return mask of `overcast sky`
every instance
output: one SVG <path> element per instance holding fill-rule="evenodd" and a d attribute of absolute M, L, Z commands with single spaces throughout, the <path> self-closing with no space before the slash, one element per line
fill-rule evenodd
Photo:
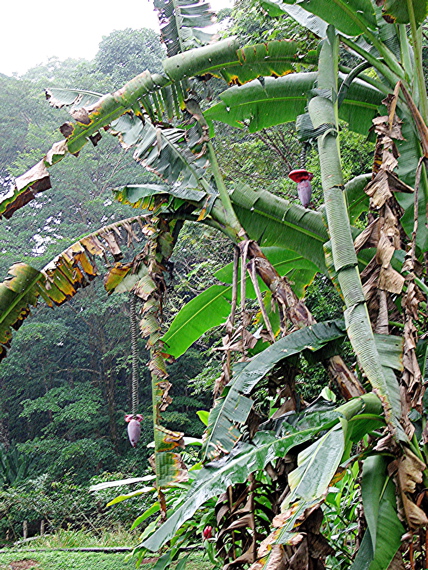
<path fill-rule="evenodd" d="M 2 28 L 0 34 L 0 73 L 11 75 L 15 73 L 21 74 L 30 68 L 47 61 L 49 57 L 55 56 L 62 60 L 69 57 L 91 59 L 95 56 L 101 38 L 116 29 L 149 27 L 158 30 L 157 19 L 149 0 L 124 0 L 117 2 L 109 2 L 105 0 L 74 0 L 70 3 L 44 2 L 37 0 L 9 0 L 2 3 Z M 231 0 L 216 0 L 210 4 L 217 9 L 231 4 Z"/>

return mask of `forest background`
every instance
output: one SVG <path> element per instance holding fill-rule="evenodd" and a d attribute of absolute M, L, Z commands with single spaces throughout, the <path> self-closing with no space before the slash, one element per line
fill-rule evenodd
<path fill-rule="evenodd" d="M 124 294 L 106 295 L 102 283 L 95 281 L 58 311 L 40 305 L 17 333 L 9 357 L 2 364 L 0 375 L 0 540 L 20 537 L 23 520 L 28 520 L 35 530 L 43 518 L 52 529 L 69 525 L 98 527 L 113 522 L 130 524 L 143 508 L 139 497 L 107 511 L 104 504 L 118 493 L 115 489 L 92 496 L 87 489 L 94 483 L 147 474 L 152 436 L 150 381 L 145 365 L 147 358 L 143 340 L 139 341 L 140 372 L 140 412 L 144 416 L 141 441 L 137 449 L 130 448 L 123 416 L 131 410 L 131 352 L 128 296 Z M 102 40 L 95 60 L 51 60 L 19 77 L 0 76 L 0 182 L 5 193 L 13 176 L 27 170 L 57 137 L 56 127 L 67 113 L 49 108 L 43 90 L 50 87 L 77 87 L 103 93 L 115 90 L 147 67 L 152 73 L 160 70 L 165 54 L 156 33 L 148 29 L 116 31 Z M 29 205 L 15 214 L 13 228 L 6 223 L 0 225 L 0 273 L 3 279 L 13 262 L 22 260 L 39 269 L 79 237 L 100 227 L 136 213 L 131 208 L 111 202 L 111 189 L 131 182 L 152 182 L 150 177 L 112 138 L 104 137 L 97 147 L 89 149 L 76 161 L 62 161 L 52 174 L 56 198 L 41 194 Z M 292 126 L 265 130 L 252 136 L 222 126 L 215 142 L 224 175 L 244 181 L 256 180 L 262 187 L 291 200 L 297 200 L 294 183 L 287 178 L 288 172 L 299 165 L 300 146 Z M 165 426 L 183 431 L 187 436 L 200 437 L 205 427 L 195 412 L 211 408 L 211 390 L 216 377 L 221 330 L 212 330 L 170 367 L 173 403 L 163 415 Z M 172 278 L 165 309 L 165 322 L 186 302 L 213 283 L 211 269 L 232 259 L 232 246 L 209 230 L 187 225 L 174 252 Z M 245 41 L 279 39 L 297 35 L 311 45 L 311 36 L 286 17 L 272 30 L 272 19 L 265 19 L 261 10 L 239 1 L 233 11 L 225 10 L 219 15 L 224 29 L 241 37 Z M 344 171 L 348 179 L 369 169 L 372 144 L 354 133 L 346 133 L 343 157 Z M 314 316 L 320 321 L 340 315 L 340 304 L 330 282 L 320 276 L 306 301 Z M 305 365 L 296 379 L 302 396 L 314 396 L 329 382 L 323 370 Z M 315 173 L 313 208 L 320 197 L 319 168 L 314 156 L 307 156 L 307 167 Z"/>

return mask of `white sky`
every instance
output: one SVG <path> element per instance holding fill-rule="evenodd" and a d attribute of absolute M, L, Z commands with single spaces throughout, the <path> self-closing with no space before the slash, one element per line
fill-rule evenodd
<path fill-rule="evenodd" d="M 148 27 L 158 30 L 157 18 L 149 0 L 116 0 L 74 0 L 68 3 L 44 2 L 37 0 L 9 0 L 2 3 L 1 13 L 2 17 L 2 25 L 0 35 L 0 73 L 11 75 L 15 73 L 22 74 L 30 68 L 46 62 L 51 57 L 55 56 L 62 60 L 69 57 L 91 59 L 95 56 L 100 40 L 114 30 Z M 231 0 L 215 0 L 210 3 L 216 10 L 231 4 Z"/>

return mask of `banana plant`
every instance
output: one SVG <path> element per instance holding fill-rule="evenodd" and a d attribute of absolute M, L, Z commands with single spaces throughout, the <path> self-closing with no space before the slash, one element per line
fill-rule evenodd
<path fill-rule="evenodd" d="M 300 42 L 272 42 L 243 47 L 233 38 L 211 43 L 203 30 L 212 19 L 206 2 L 156 0 L 168 54 L 163 75 L 141 74 L 115 93 L 100 98 L 94 93 L 50 91 L 51 104 L 69 107 L 73 121 L 60 127 L 65 140 L 58 142 L 35 167 L 17 179 L 14 191 L 0 204 L 0 214 L 9 219 L 16 210 L 50 187 L 49 168 L 69 154 L 78 154 L 89 140 L 96 145 L 102 130 L 114 135 L 142 166 L 161 177 L 161 185 L 129 185 L 114 192 L 117 200 L 145 210 L 161 219 L 203 223 L 224 232 L 241 252 L 243 270 L 249 260 L 262 282 L 252 281 L 254 295 L 262 285 L 277 302 L 282 319 L 298 330 L 285 334 L 259 355 L 237 365 L 210 415 L 204 454 L 208 462 L 197 475 L 189 491 L 161 527 L 143 541 L 141 548 L 156 551 L 179 536 L 181 527 L 206 500 L 219 496 L 225 525 L 219 532 L 219 544 L 228 532 L 243 539 L 230 551 L 228 568 L 251 562 L 251 569 L 324 567 L 329 548 L 320 540 L 316 562 L 310 549 L 312 532 L 319 538 L 320 506 L 336 480 L 352 461 L 362 464 L 363 497 L 367 531 L 353 564 L 354 570 L 399 567 L 407 560 L 414 567 L 413 537 L 427 526 L 425 489 L 427 481 L 425 449 L 419 445 L 408 411 L 412 408 L 424 417 L 422 380 L 416 347 L 420 330 L 418 306 L 426 289 L 420 267 L 428 247 L 426 216 L 428 186 L 424 163 L 428 155 L 428 107 L 422 64 L 422 23 L 428 12 L 425 0 L 374 2 L 370 0 L 263 0 L 263 5 L 275 18 L 286 13 L 322 38 L 319 53 L 300 53 Z M 235 185 L 223 178 L 212 143 L 216 120 L 251 132 L 295 120 L 300 139 L 318 148 L 325 205 L 316 212 L 290 203 L 263 190 Z M 274 379 L 278 364 L 290 372 L 295 356 L 319 351 L 319 357 L 354 398 L 342 406 L 320 412 L 300 409 L 294 394 L 286 391 L 283 413 L 258 428 L 254 426 L 254 397 L 265 376 Z M 178 356 L 199 335 L 225 319 L 237 300 L 229 276 L 182 311 L 159 345 L 159 330 L 154 320 L 156 288 L 145 282 L 146 304 L 144 331 L 152 337 L 155 393 L 164 373 L 164 353 Z M 0 322 L 1 341 L 5 351 L 11 339 L 11 327 L 17 328 L 39 295 L 56 293 L 57 282 L 52 278 L 47 288 L 43 276 L 31 269 L 14 268 L 14 278 L 4 285 Z M 372 124 L 377 139 L 372 181 L 360 178 L 345 188 L 341 166 L 339 118 L 348 122 L 350 129 L 366 134 Z M 332 279 L 345 302 L 344 323 L 316 323 L 300 296 L 317 271 Z M 180 461 L 173 450 L 181 444 L 176 433 L 168 449 L 155 427 L 157 488 L 170 485 Z M 229 85 L 203 113 L 190 88 L 192 78 L 221 78 Z M 365 394 L 354 375 L 331 350 L 331 344 L 347 333 L 369 394 Z M 279 500 L 260 516 L 256 513 L 257 487 L 269 488 Z M 151 252 L 154 264 L 169 255 L 173 239 L 167 238 Z M 339 44 L 362 62 L 352 70 L 340 64 Z M 361 213 L 370 211 L 372 223 L 362 231 L 352 225 Z M 287 279 L 292 263 L 304 264 L 300 282 L 292 276 L 295 291 Z M 318 64 L 317 71 L 295 72 L 297 65 Z M 167 395 L 163 387 L 155 395 L 157 410 Z M 73 281 L 69 279 L 61 300 L 72 294 Z M 241 275 L 241 302 L 246 295 L 246 277 Z M 350 453 L 357 442 L 360 450 L 355 457 Z M 402 521 L 398 519 L 395 496 L 399 502 Z M 384 529 L 389 524 L 393 539 Z M 422 546 L 416 556 L 426 555 Z M 186 342 L 175 340 L 188 335 Z"/>

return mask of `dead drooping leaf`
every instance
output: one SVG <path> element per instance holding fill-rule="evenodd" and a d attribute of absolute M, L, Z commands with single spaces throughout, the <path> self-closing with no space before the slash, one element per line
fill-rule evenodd
<path fill-rule="evenodd" d="M 162 391 L 161 398 L 161 403 L 159 407 L 160 411 L 165 411 L 169 404 L 172 403 L 172 399 L 169 395 L 169 392 L 172 386 L 172 385 L 169 381 L 165 380 L 157 383 L 157 387 Z"/>
<path fill-rule="evenodd" d="M 376 218 L 373 222 L 358 235 L 354 242 L 354 246 L 357 253 L 361 250 L 367 248 L 376 247 L 379 241 L 380 232 L 379 229 L 379 218 Z"/>
<path fill-rule="evenodd" d="M 115 236 L 113 232 L 109 231 L 103 231 L 99 232 L 99 236 L 107 242 L 109 249 L 115 260 L 115 261 L 119 261 L 124 256 L 118 244 Z"/>
<path fill-rule="evenodd" d="M 396 248 L 394 246 L 391 242 L 382 227 L 382 231 L 377 245 L 376 258 L 377 263 L 383 267 L 381 268 L 387 269 L 389 265 Z"/>
<path fill-rule="evenodd" d="M 405 516 L 410 528 L 414 529 L 428 525 L 428 518 L 422 509 L 416 505 L 409 495 L 413 494 L 416 490 L 416 485 L 422 483 L 423 479 L 423 471 L 426 467 L 425 463 L 422 461 L 412 452 L 405 447 L 403 457 L 396 461 L 397 469 L 397 480 Z"/>
<path fill-rule="evenodd" d="M 406 519 L 411 529 L 416 529 L 422 527 L 428 526 L 428 520 L 427 516 L 423 510 L 419 507 L 410 499 L 404 494 L 402 496 L 403 507 Z"/>
<path fill-rule="evenodd" d="M 386 268 L 381 267 L 379 277 L 378 285 L 379 289 L 389 292 L 393 294 L 400 294 L 404 286 L 405 278 L 399 273 L 390 266 Z"/>
<path fill-rule="evenodd" d="M 415 454 L 408 449 L 405 449 L 403 457 L 399 460 L 398 467 L 398 476 L 401 489 L 403 492 L 414 493 L 416 488 L 416 484 L 421 483 L 423 479 L 423 471 L 426 467 L 425 463 L 418 458 Z"/>

